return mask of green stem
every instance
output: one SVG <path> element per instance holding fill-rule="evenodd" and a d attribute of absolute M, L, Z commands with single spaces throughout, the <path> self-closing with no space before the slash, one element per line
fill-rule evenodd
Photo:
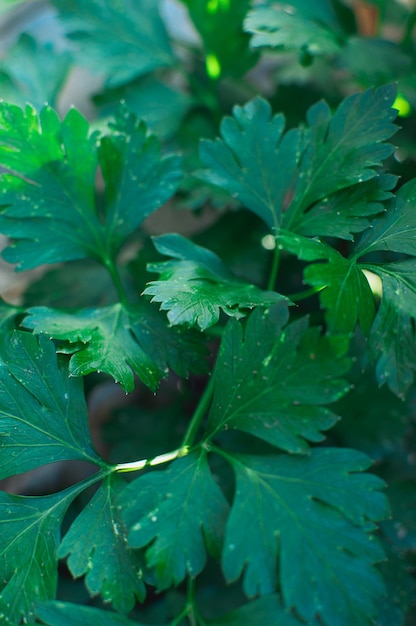
<path fill-rule="evenodd" d="M 108 271 L 110 275 L 117 292 L 120 301 L 123 305 L 127 305 L 129 303 L 127 294 L 123 285 L 118 268 L 115 262 L 110 258 L 105 259 L 105 266 Z"/>
<path fill-rule="evenodd" d="M 270 275 L 267 289 L 270 291 L 270 290 L 274 290 L 277 278 L 278 271 L 279 267 L 280 257 L 280 250 L 277 245 L 274 250 L 274 254 L 272 266 Z"/>
<path fill-rule="evenodd" d="M 293 294 L 289 294 L 287 297 L 293 302 L 298 302 L 308 298 L 318 293 L 324 289 L 325 289 L 325 285 L 321 287 L 313 287 L 309 289 L 298 292 Z"/>
<path fill-rule="evenodd" d="M 181 446 L 181 447 L 173 451 L 159 455 L 149 459 L 143 459 L 127 463 L 121 463 L 114 466 L 113 467 L 112 471 L 123 472 L 141 471 L 145 468 L 154 466 L 170 462 L 178 458 L 185 456 L 189 453 L 189 446 Z"/>
<path fill-rule="evenodd" d="M 213 373 L 204 391 L 186 432 L 182 444 L 182 448 L 189 448 L 193 443 L 203 419 L 211 402 L 214 390 L 215 382 L 215 377 Z"/>
<path fill-rule="evenodd" d="M 195 601 L 195 578 L 189 575 L 187 585 L 187 602 L 188 616 L 189 622 L 191 626 L 198 626 L 197 623 L 196 616 L 194 611 Z"/>

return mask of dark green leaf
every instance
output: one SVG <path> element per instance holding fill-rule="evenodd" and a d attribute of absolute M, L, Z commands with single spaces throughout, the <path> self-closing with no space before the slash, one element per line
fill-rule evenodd
<path fill-rule="evenodd" d="M 322 431 L 332 426 L 337 419 L 336 415 L 322 406 L 338 400 L 348 389 L 346 381 L 338 378 L 349 369 L 349 359 L 336 359 L 326 339 L 319 336 L 319 329 L 308 329 L 306 317 L 286 327 L 288 316 L 287 306 L 279 305 L 266 312 L 256 311 L 250 316 L 244 331 L 238 322 L 229 322 L 224 334 L 214 375 L 216 383 L 213 404 L 208 421 L 208 433 L 211 437 L 221 430 L 235 428 L 249 433 L 290 452 L 303 453 L 308 451 L 307 441 L 319 441 L 323 439 Z"/>
<path fill-rule="evenodd" d="M 307 19 L 296 11 L 288 11 L 277 6 L 264 7 L 258 6 L 248 13 L 244 26 L 245 30 L 253 35 L 250 45 L 255 48 L 267 47 L 288 50 L 304 51 L 312 57 L 323 55 L 337 55 L 341 49 L 338 39 L 334 32 L 316 22 Z"/>
<path fill-rule="evenodd" d="M 91 595 L 100 594 L 105 602 L 111 602 L 115 609 L 123 613 L 128 613 L 134 607 L 136 596 L 142 602 L 146 593 L 136 552 L 127 548 L 127 531 L 122 520 L 120 509 L 117 503 L 117 496 L 124 487 L 126 483 L 116 475 L 111 475 L 105 479 L 100 488 L 72 524 L 59 547 L 58 553 L 59 557 L 68 557 L 68 567 L 75 578 L 86 574 L 85 583 Z"/>
<path fill-rule="evenodd" d="M 286 299 L 279 294 L 269 291 L 264 291 L 240 279 L 229 271 L 217 255 L 207 249 L 197 246 L 187 239 L 175 233 L 154 238 L 154 244 L 159 253 L 172 257 L 178 260 L 148 264 L 148 271 L 161 274 L 159 280 L 150 282 L 142 294 L 153 295 L 152 302 L 161 302 L 161 310 L 167 310 L 168 321 L 173 325 L 184 324 L 188 326 L 198 326 L 202 331 L 219 322 L 220 309 L 229 316 L 239 319 L 245 315 L 245 310 L 260 306 L 264 307 Z"/>
<path fill-rule="evenodd" d="M 355 79 L 365 86 L 385 84 L 389 82 L 396 81 L 403 75 L 408 75 L 412 62 L 411 58 L 403 50 L 399 44 L 388 40 L 375 37 L 350 37 L 343 48 L 339 59 L 339 63 L 348 70 Z"/>
<path fill-rule="evenodd" d="M 353 233 L 364 231 L 369 225 L 369 218 L 374 215 L 384 210 L 383 201 L 390 199 L 392 195 L 390 191 L 394 188 L 397 178 L 389 174 L 379 174 L 371 179 L 341 190 L 318 202 L 308 211 L 302 217 L 297 230 L 299 234 L 309 236 L 326 236 L 353 240 Z"/>
<path fill-rule="evenodd" d="M 346 259 L 336 250 L 317 239 L 309 239 L 286 232 L 281 232 L 277 239 L 278 245 L 297 255 L 299 259 L 306 261 L 317 260 L 321 262 L 308 266 L 304 271 L 304 281 L 320 290 L 320 298 L 322 305 L 325 309 L 325 318 L 330 332 L 351 335 L 358 321 L 365 334 L 369 332 L 375 313 L 375 304 L 373 295 L 367 279 L 355 260 Z"/>
<path fill-rule="evenodd" d="M 0 186 L 3 209 L 0 215 L 0 231 L 15 239 L 2 255 L 10 262 L 19 264 L 18 269 L 27 269 L 40 264 L 87 258 L 92 258 L 108 265 L 126 239 L 141 223 L 151 213 L 167 200 L 176 188 L 181 174 L 177 157 L 160 157 L 160 143 L 152 136 L 147 134 L 145 124 L 137 124 L 134 116 L 122 110 L 97 149 L 97 134 L 90 135 L 88 123 L 77 110 L 71 109 L 62 123 L 50 107 L 43 108 L 38 117 L 34 109 L 28 106 L 25 111 L 6 103 L 0 103 L 0 164 L 13 173 L 3 175 Z M 105 182 L 105 221 L 101 223 L 96 202 L 95 183 L 98 160 L 101 167 Z"/>
<path fill-rule="evenodd" d="M 208 621 L 208 626 L 290 626 L 300 626 L 301 623 L 294 615 L 283 609 L 280 598 L 277 594 L 272 594 L 251 602 L 219 618 Z"/>
<path fill-rule="evenodd" d="M 36 609 L 36 613 L 43 623 L 49 626 L 146 626 L 135 620 L 131 620 L 124 616 L 100 609 L 86 606 L 81 606 L 67 602 L 56 602 L 46 602 L 38 605 Z"/>
<path fill-rule="evenodd" d="M 45 464 L 61 460 L 79 459 L 100 465 L 104 463 L 94 450 L 89 433 L 87 413 L 81 380 L 69 377 L 67 362 L 63 359 L 57 358 L 53 342 L 43 337 L 37 338 L 30 333 L 15 331 L 1 350 L 0 367 L 0 447 L 1 453 L 0 474 L 2 478 L 30 470 Z"/>
<path fill-rule="evenodd" d="M 136 548 L 146 548 L 146 559 L 148 566 L 154 570 L 157 586 L 160 590 L 181 583 L 186 575 L 195 576 L 201 572 L 206 563 L 206 551 L 215 556 L 219 556 L 221 548 L 226 517 L 228 512 L 228 504 L 213 477 L 207 462 L 206 453 L 194 453 L 173 462 L 168 470 L 152 472 L 140 477 L 128 485 L 120 498 L 123 516 L 129 528 L 129 546 Z"/>
<path fill-rule="evenodd" d="M 377 476 L 357 473 L 369 468 L 370 459 L 355 450 L 320 448 L 311 451 L 310 456 L 296 457 L 285 455 L 270 457 L 260 457 L 226 454 L 234 469 L 237 480 L 235 497 L 228 522 L 222 560 L 225 577 L 229 581 L 236 580 L 244 572 L 244 590 L 248 596 L 269 594 L 274 591 L 279 579 L 285 605 L 296 609 L 297 613 L 306 620 L 312 620 L 318 613 L 323 622 L 336 626 L 354 625 L 367 626 L 377 610 L 377 604 L 384 591 L 380 575 L 372 565 L 383 558 L 383 551 L 371 532 L 374 528 L 373 520 L 379 520 L 388 514 L 387 500 L 379 491 L 383 484 Z M 276 561 L 279 556 L 279 571 Z"/>
<path fill-rule="evenodd" d="M 127 306 L 118 303 L 105 307 L 79 310 L 71 313 L 43 307 L 36 307 L 28 310 L 29 316 L 24 319 L 24 326 L 33 329 L 35 333 L 46 333 L 54 338 L 70 342 L 63 351 L 73 354 L 69 366 L 70 375 L 79 376 L 95 371 L 102 371 L 111 375 L 128 392 L 134 388 L 134 371 L 145 384 L 154 390 L 162 376 L 167 375 L 169 365 L 181 376 L 187 375 L 189 366 L 199 372 L 204 368 L 201 359 L 205 352 L 201 343 L 196 340 L 193 334 L 169 328 L 157 312 L 143 305 Z"/>
<path fill-rule="evenodd" d="M 282 115 L 271 116 L 270 106 L 262 99 L 256 98 L 243 107 L 233 107 L 233 118 L 225 118 L 221 125 L 221 140 L 202 142 L 200 152 L 201 159 L 206 168 L 197 175 L 208 183 L 221 187 L 264 220 L 269 227 L 277 229 L 281 226 L 294 230 L 302 227 L 304 216 L 313 205 L 344 189 L 369 180 L 378 174 L 374 168 L 391 154 L 393 147 L 383 142 L 396 131 L 392 121 L 397 113 L 392 107 L 395 97 L 395 87 L 389 86 L 351 96 L 344 100 L 332 116 L 328 105 L 323 102 L 318 103 L 309 109 L 307 116 L 308 127 L 301 129 L 293 129 L 284 134 L 284 119 Z M 344 225 L 342 236 L 346 233 Z"/>
<path fill-rule="evenodd" d="M 137 77 L 163 67 L 171 66 L 175 61 L 170 45 L 166 30 L 159 13 L 159 2 L 155 0 L 141 0 L 139 4 L 133 0 L 126 0 L 121 3 L 107 0 L 89 0 L 88 4 L 81 0 L 54 0 L 53 2 L 64 24 L 68 36 L 78 44 L 77 57 L 80 63 L 91 67 L 93 71 L 105 75 L 107 86 L 115 86 L 126 83 Z"/>
<path fill-rule="evenodd" d="M 17 496 L 0 492 L 0 617 L 2 625 L 11 626 L 34 621 L 34 604 L 40 601 L 54 598 L 56 591 L 58 570 L 57 549 L 60 539 L 60 528 L 63 518 L 70 503 L 85 487 L 82 483 L 58 494 L 40 497 L 31 497 Z"/>

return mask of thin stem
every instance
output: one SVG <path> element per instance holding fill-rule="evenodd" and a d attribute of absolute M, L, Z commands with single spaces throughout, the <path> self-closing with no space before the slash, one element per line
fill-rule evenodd
<path fill-rule="evenodd" d="M 308 298 L 318 293 L 324 289 L 325 289 L 325 285 L 321 287 L 313 287 L 309 289 L 298 292 L 293 294 L 289 294 L 287 297 L 293 302 L 298 302 Z"/>
<path fill-rule="evenodd" d="M 189 446 L 181 446 L 181 447 L 173 451 L 159 455 L 149 459 L 143 459 L 127 463 L 121 463 L 113 466 L 113 471 L 122 472 L 140 471 L 147 467 L 151 467 L 165 463 L 171 462 L 173 460 L 187 455 L 190 449 Z"/>
<path fill-rule="evenodd" d="M 272 266 L 270 275 L 267 289 L 270 290 L 274 290 L 277 278 L 278 271 L 279 267 L 280 257 L 280 250 L 277 245 L 274 250 L 274 253 Z"/>
<path fill-rule="evenodd" d="M 189 575 L 187 583 L 187 600 L 188 618 L 191 626 L 198 626 L 196 616 L 194 611 L 195 599 L 195 578 Z"/>
<path fill-rule="evenodd" d="M 117 266 L 113 260 L 108 257 L 105 261 L 105 266 L 108 271 L 110 275 L 117 292 L 119 299 L 122 304 L 127 305 L 128 303 L 128 297 L 121 279 L 119 271 Z"/>
<path fill-rule="evenodd" d="M 193 443 L 203 419 L 211 402 L 214 390 L 215 382 L 215 377 L 213 373 L 204 391 L 186 432 L 182 444 L 182 448 L 189 448 Z"/>

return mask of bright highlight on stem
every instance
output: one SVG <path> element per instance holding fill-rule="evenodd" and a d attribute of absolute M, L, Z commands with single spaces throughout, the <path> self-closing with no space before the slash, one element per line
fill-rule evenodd
<path fill-rule="evenodd" d="M 123 472 L 139 471 L 146 467 L 150 467 L 169 462 L 177 458 L 185 456 L 189 453 L 190 446 L 184 446 L 178 449 L 155 457 L 150 459 L 144 459 L 128 463 L 122 463 L 115 466 L 114 471 Z"/>
<path fill-rule="evenodd" d="M 207 73 L 210 78 L 215 79 L 219 78 L 221 74 L 221 66 L 217 57 L 213 54 L 207 54 L 206 59 L 206 69 Z"/>
<path fill-rule="evenodd" d="M 404 95 L 399 93 L 396 98 L 391 108 L 397 109 L 399 117 L 408 117 L 412 112 L 412 107 L 409 101 Z"/>

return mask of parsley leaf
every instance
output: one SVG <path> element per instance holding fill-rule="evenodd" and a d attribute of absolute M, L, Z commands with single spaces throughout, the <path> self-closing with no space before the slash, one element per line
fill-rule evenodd
<path fill-rule="evenodd" d="M 287 326 L 288 312 L 285 304 L 280 304 L 265 312 L 257 310 L 250 315 L 244 330 L 238 322 L 230 321 L 224 332 L 215 372 L 215 392 L 208 423 L 208 436 L 212 437 L 223 429 L 235 428 L 249 433 L 291 453 L 304 453 L 308 451 L 307 441 L 321 441 L 323 437 L 321 431 L 329 428 L 337 421 L 337 416 L 322 406 L 338 400 L 348 389 L 347 382 L 339 377 L 348 371 L 350 364 L 349 359 L 336 359 L 327 340 L 319 336 L 319 328 L 308 329 L 307 318 L 302 319 Z"/>
<path fill-rule="evenodd" d="M 50 601 L 39 604 L 36 611 L 37 616 L 46 624 L 50 626 L 84 626 L 88 623 L 88 626 L 146 626 L 135 620 L 131 620 L 122 615 L 92 607 L 75 604 L 68 602 L 54 601 Z"/>
<path fill-rule="evenodd" d="M 15 331 L 2 348 L 0 359 L 0 416 L 0 448 L 2 452 L 0 460 L 0 476 L 3 478 L 39 467 L 47 462 L 75 459 L 87 461 L 100 465 L 104 463 L 93 448 L 88 427 L 88 418 L 81 380 L 69 377 L 67 365 L 64 358 L 56 356 L 54 343 L 44 337 L 37 338 L 28 332 Z"/>
<path fill-rule="evenodd" d="M 208 626 L 247 626 L 285 626 L 299 626 L 300 622 L 294 615 L 283 609 L 279 596 L 276 594 L 271 594 L 251 602 L 218 618 L 208 621 Z"/>
<path fill-rule="evenodd" d="M 351 624 L 366 626 L 377 611 L 376 601 L 384 592 L 381 577 L 372 564 L 383 559 L 383 551 L 371 532 L 376 526 L 371 522 L 385 517 L 388 513 L 387 500 L 379 491 L 383 484 L 377 476 L 357 473 L 368 468 L 370 460 L 363 454 L 347 449 L 316 448 L 307 456 L 253 456 L 224 453 L 234 469 L 237 481 L 235 496 L 227 526 L 222 559 L 224 574 L 229 582 L 237 579 L 244 571 L 243 586 L 248 597 L 269 594 L 275 590 L 279 576 L 284 604 L 288 607 L 294 607 L 301 617 L 307 620 L 312 619 L 318 614 L 324 622 L 336 626 Z M 279 556 L 280 568 L 277 574 L 276 560 Z"/>
<path fill-rule="evenodd" d="M 54 338 L 70 342 L 59 349 L 63 352 L 73 354 L 69 364 L 70 374 L 74 376 L 85 375 L 94 371 L 102 371 L 111 375 L 128 392 L 134 389 L 134 371 L 149 388 L 154 390 L 162 376 L 166 376 L 170 365 L 180 376 L 186 376 L 190 368 L 197 372 L 203 371 L 205 351 L 202 343 L 191 333 L 168 327 L 163 317 L 157 311 L 141 304 L 128 306 L 120 303 L 108 306 L 68 312 L 51 309 L 47 307 L 35 307 L 27 310 L 29 314 L 24 321 L 24 325 L 38 333 L 45 333 Z"/>
<path fill-rule="evenodd" d="M 134 608 L 136 595 L 140 602 L 144 600 L 146 593 L 136 552 L 127 548 L 127 531 L 123 523 L 117 501 L 118 494 L 126 484 L 118 475 L 110 475 L 104 481 L 89 503 L 76 518 L 59 546 L 58 554 L 61 558 L 69 555 L 68 567 L 75 578 L 86 574 L 85 584 L 92 596 L 100 593 L 105 602 L 111 602 L 115 609 L 126 614 Z"/>
<path fill-rule="evenodd" d="M 159 68 L 171 66 L 175 60 L 164 24 L 159 13 L 159 3 L 154 0 L 141 0 L 139 4 L 133 0 L 126 0 L 121 3 L 102 0 L 89 0 L 88 4 L 80 0 L 54 0 L 53 3 L 59 13 L 68 36 L 77 44 L 75 53 L 81 65 L 87 64 L 92 70 L 105 75 L 107 87 L 118 86 Z"/>
<path fill-rule="evenodd" d="M 239 319 L 245 315 L 244 309 L 250 309 L 256 306 L 266 306 L 285 299 L 284 296 L 270 291 L 263 291 L 251 284 L 245 282 L 230 272 L 217 255 L 209 250 L 196 245 L 180 235 L 170 234 L 153 238 L 154 244 L 159 253 L 170 256 L 177 260 L 148 264 L 147 271 L 160 273 L 160 280 L 150 282 L 142 294 L 153 295 L 152 302 L 161 302 L 161 310 L 167 310 L 168 321 L 173 325 L 182 324 L 189 326 L 197 325 L 202 331 L 217 323 L 220 315 L 220 309 L 229 316 Z"/>
<path fill-rule="evenodd" d="M 212 475 L 204 452 L 199 454 L 195 452 L 173 462 L 167 470 L 143 475 L 128 485 L 120 497 L 124 519 L 130 529 L 128 540 L 130 546 L 136 548 L 147 548 L 145 553 L 147 565 L 153 569 L 158 589 L 162 590 L 182 582 L 187 574 L 195 576 L 201 572 L 206 562 L 206 549 L 214 556 L 219 556 L 221 548 L 225 522 L 229 507 L 225 498 Z"/>
<path fill-rule="evenodd" d="M 314 227 L 312 233 L 304 224 L 309 210 L 319 201 L 324 202 L 330 195 L 373 178 L 378 174 L 374 168 L 392 153 L 393 147 L 385 142 L 396 130 L 392 122 L 397 113 L 392 107 L 395 96 L 395 86 L 384 86 L 375 91 L 371 89 L 346 98 L 332 116 L 327 104 L 320 102 L 308 109 L 306 128 L 292 129 L 284 134 L 285 121 L 281 113 L 272 117 L 270 105 L 258 96 L 243 107 L 234 106 L 233 117 L 226 117 L 221 124 L 221 139 L 201 142 L 200 157 L 206 169 L 198 173 L 200 179 L 224 189 L 262 219 L 272 229 L 284 228 L 294 231 L 301 229 L 304 234 L 319 234 Z M 358 208 L 358 217 L 362 217 L 365 210 L 361 204 Z M 374 206 L 370 203 L 368 215 L 373 214 Z"/>
<path fill-rule="evenodd" d="M 87 258 L 91 258 L 109 266 L 127 237 L 134 232 L 144 219 L 166 201 L 175 190 L 181 173 L 177 156 L 160 157 L 160 145 L 154 136 L 147 134 L 146 126 L 125 110 L 120 110 L 107 135 L 99 140 L 97 133 L 91 135 L 88 123 L 76 109 L 71 109 L 62 122 L 51 107 L 44 107 L 38 117 L 34 109 L 28 105 L 24 111 L 13 105 L 0 102 L 0 165 L 12 172 L 2 176 L 0 186 L 2 209 L 0 216 L 0 231 L 14 239 L 12 243 L 3 253 L 4 258 L 11 263 L 18 263 L 18 269 L 27 269 L 43 264 Z M 96 199 L 95 182 L 98 164 L 101 168 L 105 184 L 105 197 L 104 218 L 102 224 Z"/>

